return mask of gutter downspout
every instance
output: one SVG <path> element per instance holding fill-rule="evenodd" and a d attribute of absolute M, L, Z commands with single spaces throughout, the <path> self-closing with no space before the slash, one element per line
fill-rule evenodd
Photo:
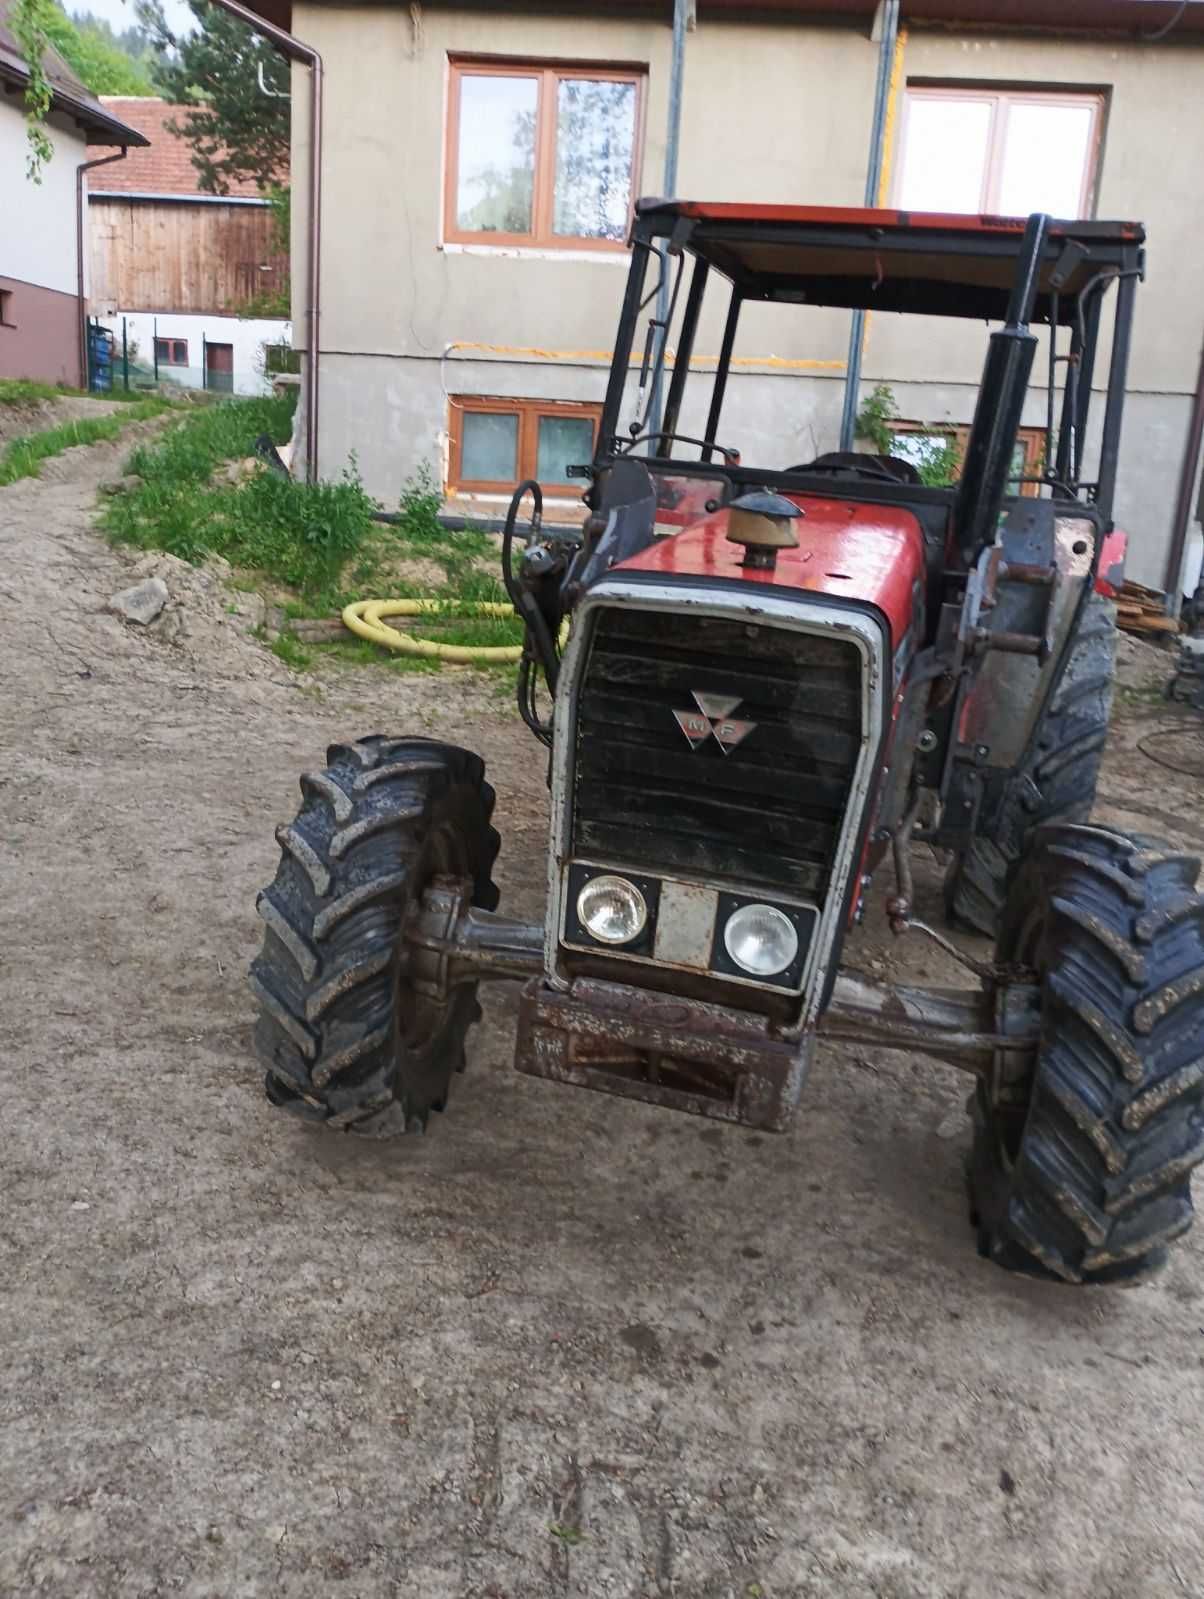
<path fill-rule="evenodd" d="M 671 200 L 676 194 L 683 90 L 685 37 L 693 15 L 693 0 L 673 0 L 672 41 L 664 171 L 662 197 Z M 670 267 L 667 255 L 662 258 L 662 278 L 657 297 L 656 316 L 661 325 L 660 346 L 654 371 L 649 413 L 649 429 L 654 434 L 660 431 L 663 406 L 663 382 L 669 330 L 667 324 L 670 300 Z M 650 444 L 648 453 L 654 453 Z"/>
<path fill-rule="evenodd" d="M 1182 570 L 1191 514 L 1193 491 L 1204 435 L 1204 346 L 1202 346 L 1200 365 L 1183 455 L 1171 541 L 1164 574 L 1164 584 L 1168 613 L 1177 618 L 1182 608 Z"/>
<path fill-rule="evenodd" d="M 312 484 L 318 481 L 319 367 L 322 126 L 323 63 L 319 52 L 293 35 L 260 17 L 236 0 L 213 0 L 214 4 L 243 22 L 287 59 L 308 66 L 310 74 L 310 105 L 309 112 L 310 152 L 306 299 L 307 355 L 305 378 L 306 435 L 306 477 Z"/>
<path fill-rule="evenodd" d="M 900 0 L 880 0 L 878 19 L 879 51 L 864 200 L 865 208 L 874 208 L 880 204 L 880 189 L 884 158 L 887 112 L 899 30 Z M 859 308 L 852 312 L 839 447 L 843 451 L 852 451 L 854 443 L 864 339 L 865 311 Z"/>
<path fill-rule="evenodd" d="M 123 144 L 117 154 L 80 163 L 76 169 L 76 221 L 78 334 L 80 369 L 80 387 L 87 391 L 90 377 L 87 351 L 87 313 L 85 303 L 85 281 L 84 174 L 92 169 L 126 159 L 128 147 Z"/>

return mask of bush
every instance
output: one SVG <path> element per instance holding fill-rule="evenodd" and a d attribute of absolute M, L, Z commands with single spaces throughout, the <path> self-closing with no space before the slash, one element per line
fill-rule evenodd
<path fill-rule="evenodd" d="M 234 400 L 197 410 L 163 439 L 134 452 L 128 468 L 144 480 L 136 491 L 113 502 L 106 514 L 106 526 L 116 541 L 162 550 L 194 563 L 216 553 L 236 565 L 252 568 L 314 600 L 332 598 L 344 565 L 371 532 L 373 506 L 352 468 L 338 484 L 305 485 L 264 468 L 237 484 L 212 483 L 214 470 L 226 461 L 250 456 L 257 438 L 266 433 L 278 444 L 287 440 L 291 428 L 292 396 Z"/>

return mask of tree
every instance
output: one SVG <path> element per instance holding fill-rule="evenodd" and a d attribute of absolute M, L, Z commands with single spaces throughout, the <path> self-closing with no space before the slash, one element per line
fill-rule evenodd
<path fill-rule="evenodd" d="M 42 168 L 53 157 L 54 147 L 45 128 L 54 92 L 43 68 L 46 50 L 52 46 L 93 94 L 146 94 L 153 91 L 149 78 L 91 19 L 79 28 L 54 0 L 14 0 L 7 18 L 30 73 L 25 94 L 29 149 L 26 172 L 32 182 L 40 183 Z"/>
<path fill-rule="evenodd" d="M 289 69 L 274 50 L 239 20 L 202 0 L 187 0 L 198 24 L 195 32 L 177 37 L 169 28 L 159 0 L 140 0 L 136 14 L 154 53 L 151 77 L 166 99 L 191 109 L 168 128 L 191 144 L 200 189 L 215 194 L 227 194 L 231 183 L 249 178 L 267 193 L 287 178 L 290 140 Z M 268 91 L 260 88 L 260 70 Z"/>
<path fill-rule="evenodd" d="M 148 95 L 154 92 L 148 72 L 108 39 L 93 22 L 76 24 L 51 0 L 44 0 L 45 31 L 49 41 L 85 85 L 93 94 L 124 95 Z"/>

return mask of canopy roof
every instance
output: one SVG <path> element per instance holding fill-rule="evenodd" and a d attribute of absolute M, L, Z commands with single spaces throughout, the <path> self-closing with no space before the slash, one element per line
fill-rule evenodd
<path fill-rule="evenodd" d="M 1027 219 L 848 208 L 824 208 L 643 199 L 636 204 L 635 237 L 671 237 L 727 276 L 748 299 L 996 320 L 1005 316 Z M 1078 296 L 1098 274 L 1140 267 L 1144 230 L 1139 223 L 1055 221 L 1050 229 L 1041 271 L 1036 319 L 1049 320 L 1052 289 L 1058 288 L 1058 321 L 1073 321 Z"/>

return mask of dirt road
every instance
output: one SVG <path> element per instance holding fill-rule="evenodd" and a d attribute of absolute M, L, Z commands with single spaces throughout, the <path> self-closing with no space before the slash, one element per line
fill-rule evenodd
<path fill-rule="evenodd" d="M 792 1136 L 759 1136 L 518 1077 L 510 1071 L 514 994 L 495 992 L 452 1103 L 425 1139 L 380 1145 L 322 1136 L 269 1110 L 250 1053 L 246 966 L 259 939 L 252 899 L 274 868 L 273 824 L 294 811 L 297 776 L 336 735 L 431 730 L 482 748 L 501 796 L 503 908 L 534 913 L 540 901 L 545 803 L 540 760 L 487 681 L 365 672 L 298 681 L 214 605 L 175 645 L 136 632 L 102 610 L 131 568 L 88 527 L 94 488 L 129 442 L 62 458 L 51 477 L 0 491 L 0 687 L 5 1145 L 0 1180 L 0 1594 L 65 1596 L 403 1596 L 407 1599 L 782 1599 L 1204 1596 L 1204 1230 L 1179 1247 L 1163 1276 L 1132 1291 L 1077 1291 L 1011 1278 L 976 1257 L 961 1188 L 964 1080 L 903 1054 L 823 1049 Z M 1204 848 L 1204 785 L 1171 777 L 1135 753 L 1136 726 L 1119 727 L 1106 781 L 1106 815 Z M 890 948 L 875 906 L 850 959 L 949 979 L 944 957 L 911 939 Z M 922 893 L 934 910 L 936 873 L 922 869 Z"/>

